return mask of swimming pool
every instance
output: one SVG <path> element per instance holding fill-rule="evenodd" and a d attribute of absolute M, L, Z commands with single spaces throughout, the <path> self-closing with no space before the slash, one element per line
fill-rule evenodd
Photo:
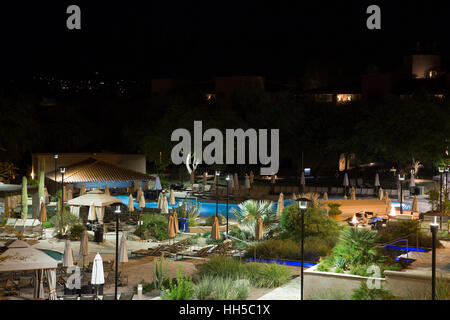
<path fill-rule="evenodd" d="M 201 216 L 205 217 L 213 215 L 216 213 L 216 202 L 206 202 L 198 201 L 201 205 Z M 226 217 L 227 208 L 226 203 L 219 202 L 218 207 L 218 213 Z M 238 205 L 230 203 L 228 207 L 229 217 L 233 219 L 236 218 L 234 214 L 232 214 L 233 209 L 238 209 Z M 116 196 L 114 197 L 119 198 L 124 205 L 128 206 L 129 196 Z M 176 205 L 168 205 L 169 209 L 176 207 L 185 199 L 181 198 L 176 198 Z M 146 208 L 157 208 L 157 202 L 146 202 Z M 408 211 L 411 207 L 411 205 L 403 203 L 403 209 Z M 293 200 L 285 200 L 284 205 L 285 207 L 293 203 Z M 400 202 L 391 202 L 391 206 L 396 207 L 400 206 Z M 135 209 L 139 209 L 139 204 L 135 200 L 134 203 Z M 278 206 L 278 202 L 274 202 L 274 210 L 277 210 Z M 343 200 L 343 198 L 329 198 L 329 200 Z M 195 199 L 186 199 L 186 202 L 195 202 Z M 319 200 L 323 200 L 320 197 Z"/>
<path fill-rule="evenodd" d="M 62 261 L 63 259 L 63 253 L 61 253 L 57 251 L 45 249 L 38 249 L 41 251 L 45 253 L 57 261 Z"/>

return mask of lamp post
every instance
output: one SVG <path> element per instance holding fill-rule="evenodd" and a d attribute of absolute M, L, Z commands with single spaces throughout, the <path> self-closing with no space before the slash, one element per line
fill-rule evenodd
<path fill-rule="evenodd" d="M 215 171 L 216 181 L 216 217 L 218 217 L 218 184 L 220 175 L 220 171 Z"/>
<path fill-rule="evenodd" d="M 448 193 L 448 173 L 450 169 L 450 166 L 448 165 L 447 165 L 444 170 L 445 172 L 446 179 L 445 182 L 446 182 L 445 184 L 445 188 Z"/>
<path fill-rule="evenodd" d="M 226 238 L 228 241 L 229 216 L 229 187 L 230 177 L 228 174 L 226 177 L 226 194 L 227 198 L 226 203 L 227 207 L 226 212 Z"/>
<path fill-rule="evenodd" d="M 62 183 L 61 189 L 62 193 L 61 191 L 61 210 L 62 210 L 64 203 L 64 174 L 66 169 L 64 168 L 66 167 L 60 167 L 61 179 L 61 185 Z"/>
<path fill-rule="evenodd" d="M 298 198 L 298 205 L 301 212 L 301 223 L 302 227 L 301 238 L 301 283 L 300 300 L 303 300 L 304 298 L 303 290 L 304 286 L 304 276 L 303 272 L 304 266 L 304 218 L 305 212 L 308 206 L 309 199 L 304 198 L 300 198 L 299 200 Z"/>
<path fill-rule="evenodd" d="M 434 223 L 430 224 L 430 228 L 432 235 L 432 300 L 435 300 L 436 280 L 436 237 L 439 226 L 437 223 L 436 215 L 434 218 Z"/>
<path fill-rule="evenodd" d="M 405 174 L 401 173 L 403 174 L 399 174 L 398 177 L 400 184 L 400 214 L 403 214 L 403 196 L 402 183 L 405 179 Z"/>
<path fill-rule="evenodd" d="M 138 220 L 139 230 L 139 236 L 142 237 L 142 227 L 143 221 L 142 220 Z"/>
<path fill-rule="evenodd" d="M 442 203 L 443 205 L 442 182 L 442 176 L 445 170 L 446 169 L 442 166 L 439 166 L 438 169 L 440 176 L 439 196 L 439 212 L 443 213 L 442 212 L 443 210 Z M 442 214 L 440 217 L 440 228 L 442 228 Z"/>
<path fill-rule="evenodd" d="M 115 287 L 114 294 L 115 300 L 117 300 L 118 279 L 118 260 L 119 232 L 119 216 L 121 213 L 120 206 L 117 206 L 117 209 L 115 210 L 116 220 L 116 253 L 115 251 L 116 256 L 115 263 Z"/>
<path fill-rule="evenodd" d="M 55 174 L 54 189 L 54 193 L 56 197 L 57 187 L 57 164 L 58 154 L 56 154 L 54 155 L 55 167 Z"/>

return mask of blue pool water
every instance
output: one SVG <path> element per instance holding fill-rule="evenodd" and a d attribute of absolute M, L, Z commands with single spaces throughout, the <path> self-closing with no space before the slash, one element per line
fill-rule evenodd
<path fill-rule="evenodd" d="M 38 249 L 41 251 L 45 253 L 54 259 L 58 261 L 62 261 L 63 259 L 63 253 L 61 253 L 57 251 L 45 249 Z"/>
<path fill-rule="evenodd" d="M 285 265 L 301 267 L 302 265 L 301 261 L 295 261 L 283 260 L 265 259 L 261 259 L 257 258 L 256 261 L 254 258 L 250 258 L 245 260 L 248 262 L 255 261 L 255 262 L 274 263 L 281 264 Z M 317 265 L 314 263 L 304 262 L 303 266 L 306 267 L 311 267 Z"/>
<path fill-rule="evenodd" d="M 201 216 L 205 216 L 203 217 L 214 215 L 216 212 L 216 202 L 204 202 L 198 201 L 201 205 Z M 218 213 L 226 217 L 227 208 L 226 203 L 219 203 L 218 208 Z M 238 204 L 229 204 L 229 218 L 236 218 L 234 214 L 232 214 L 233 208 L 238 209 Z M 129 196 L 114 196 L 121 200 L 123 204 L 128 206 Z M 146 202 L 146 208 L 157 208 L 157 202 Z M 169 209 L 176 207 L 185 199 L 181 198 L 176 198 L 176 205 L 169 205 Z M 408 210 L 412 207 L 410 205 L 403 203 L 403 210 Z M 284 200 L 284 206 L 290 205 L 294 200 Z M 397 202 L 391 202 L 392 207 L 399 207 L 401 203 Z M 278 202 L 274 202 L 274 210 L 277 210 L 278 206 Z M 134 201 L 135 209 L 139 209 L 138 202 Z M 343 198 L 329 198 L 329 200 L 343 200 Z M 187 199 L 186 202 L 195 202 L 195 199 Z"/>

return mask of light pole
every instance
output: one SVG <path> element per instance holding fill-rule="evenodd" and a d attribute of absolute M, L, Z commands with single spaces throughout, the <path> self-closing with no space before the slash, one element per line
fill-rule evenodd
<path fill-rule="evenodd" d="M 115 255 L 116 253 L 115 266 L 115 287 L 114 294 L 115 300 L 117 300 L 118 278 L 118 256 L 119 228 L 119 216 L 121 213 L 120 206 L 117 206 L 117 209 L 115 210 L 116 220 L 116 250 Z"/>
<path fill-rule="evenodd" d="M 303 271 L 304 267 L 304 218 L 305 212 L 308 206 L 309 199 L 304 198 L 300 198 L 299 200 L 298 198 L 298 205 L 301 212 L 301 225 L 302 230 L 301 235 L 301 283 L 300 300 L 304 300 L 303 287 L 304 289 L 304 275 Z"/>
<path fill-rule="evenodd" d="M 448 165 L 447 165 L 444 170 L 445 172 L 446 179 L 445 182 L 446 182 L 445 184 L 445 188 L 448 193 L 448 173 L 450 169 L 450 166 Z"/>
<path fill-rule="evenodd" d="M 405 179 L 405 174 L 401 173 L 403 174 L 399 174 L 398 177 L 400 184 L 400 214 L 403 214 L 403 196 L 402 183 Z"/>
<path fill-rule="evenodd" d="M 54 193 L 56 197 L 57 187 L 57 164 L 58 154 L 56 154 L 54 155 L 55 167 L 55 174 L 54 189 Z"/>
<path fill-rule="evenodd" d="M 61 179 L 61 185 L 62 183 L 61 189 L 62 193 L 61 191 L 61 211 L 64 205 L 64 174 L 66 169 L 64 168 L 66 167 L 60 167 Z"/>
<path fill-rule="evenodd" d="M 228 239 L 229 215 L 229 185 L 230 177 L 228 174 L 226 177 L 226 194 L 227 198 L 226 203 L 227 207 L 226 212 L 226 237 L 228 241 Z"/>
<path fill-rule="evenodd" d="M 443 209 L 442 205 L 443 201 L 442 186 L 442 177 L 443 173 L 445 170 L 443 166 L 439 166 L 438 169 L 440 175 L 440 179 L 439 196 L 439 212 L 441 212 L 442 214 Z M 442 221 L 443 219 L 441 214 L 440 219 L 440 228 L 442 228 Z"/>
<path fill-rule="evenodd" d="M 216 217 L 218 217 L 218 198 L 219 200 L 218 193 L 218 184 L 220 175 L 220 171 L 215 171 L 216 181 Z"/>
<path fill-rule="evenodd" d="M 437 223 L 436 216 L 434 217 L 434 221 L 431 225 L 430 223 L 430 228 L 432 235 L 432 300 L 435 300 L 436 280 L 436 236 L 439 226 Z"/>

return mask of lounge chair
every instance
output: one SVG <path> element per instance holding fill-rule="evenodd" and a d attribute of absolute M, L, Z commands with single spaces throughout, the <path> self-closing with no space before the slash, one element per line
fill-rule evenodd
<path fill-rule="evenodd" d="M 81 295 L 80 300 L 95 300 L 95 296 L 93 295 Z"/>
<path fill-rule="evenodd" d="M 62 300 L 78 300 L 78 296 L 72 295 L 64 295 L 63 297 L 62 295 Z"/>
<path fill-rule="evenodd" d="M 232 241 L 224 241 L 223 243 L 218 245 L 212 249 L 211 250 L 208 254 L 214 255 L 215 254 L 221 254 L 225 255 L 231 246 L 232 245 Z"/>
<path fill-rule="evenodd" d="M 102 301 L 103 300 L 115 300 L 115 294 L 105 294 L 104 293 Z"/>
<path fill-rule="evenodd" d="M 134 296 L 134 292 L 124 292 L 120 294 L 119 300 L 132 300 L 133 296 Z"/>
<path fill-rule="evenodd" d="M 155 248 L 152 248 L 137 250 L 131 252 L 132 255 L 152 256 L 155 256 L 160 255 L 163 250 L 164 249 L 168 246 L 166 245 L 161 245 Z"/>
<path fill-rule="evenodd" d="M 186 256 L 187 257 L 204 257 L 208 255 L 208 251 L 214 246 L 206 246 L 199 250 L 194 252 L 185 252 L 177 253 L 177 257 L 179 255 L 181 255 L 182 258 Z"/>

